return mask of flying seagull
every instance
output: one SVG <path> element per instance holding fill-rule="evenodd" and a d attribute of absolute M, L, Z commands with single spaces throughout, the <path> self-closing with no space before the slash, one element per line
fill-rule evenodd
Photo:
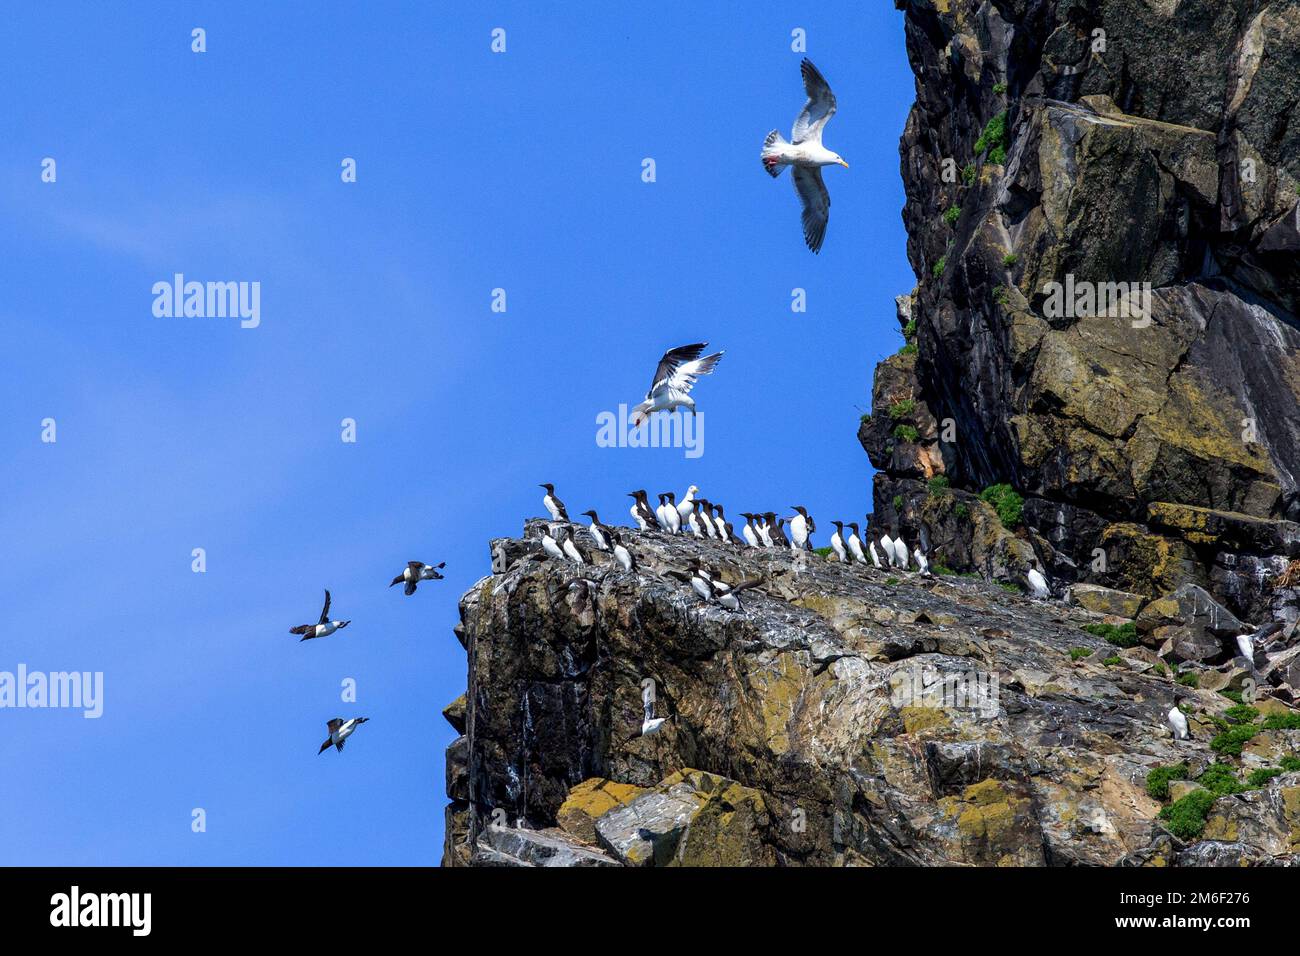
<path fill-rule="evenodd" d="M 345 742 L 360 724 L 367 722 L 370 718 L 362 717 L 345 720 L 338 718 L 333 718 L 326 723 L 330 735 L 318 751 L 318 755 L 326 750 L 332 745 L 341 753 Z"/>
<path fill-rule="evenodd" d="M 802 204 L 802 222 L 804 237 L 808 248 L 816 254 L 823 244 L 829 214 L 830 198 L 819 167 L 830 165 L 849 166 L 839 154 L 825 148 L 822 144 L 822 136 L 825 125 L 836 111 L 836 99 L 825 80 L 810 60 L 804 59 L 800 65 L 808 100 L 793 124 L 790 143 L 776 130 L 772 130 L 765 139 L 761 155 L 764 168 L 774 178 L 778 177 L 786 165 L 794 166 L 793 179 Z"/>
<path fill-rule="evenodd" d="M 444 576 L 439 571 L 446 566 L 444 561 L 435 566 L 430 566 L 418 561 L 409 561 L 407 568 L 390 582 L 390 588 L 400 583 L 405 583 L 404 593 L 409 596 L 416 592 L 417 582 L 425 580 L 441 580 Z"/>
<path fill-rule="evenodd" d="M 328 636 L 348 625 L 351 621 L 331 621 L 328 616 L 331 602 L 330 592 L 326 588 L 324 605 L 317 623 L 300 625 L 290 629 L 290 633 L 302 636 L 302 641 Z"/>
<path fill-rule="evenodd" d="M 656 411 L 671 411 L 679 407 L 687 408 L 695 414 L 695 404 L 689 393 L 698 378 L 713 371 L 723 355 L 722 351 L 701 357 L 708 343 L 702 342 L 669 349 L 660 359 L 646 398 L 634 408 L 630 420 L 632 427 L 637 428 Z"/>

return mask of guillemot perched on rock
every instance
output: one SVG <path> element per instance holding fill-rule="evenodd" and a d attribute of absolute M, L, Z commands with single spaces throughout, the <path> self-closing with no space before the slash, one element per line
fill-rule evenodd
<path fill-rule="evenodd" d="M 581 513 L 590 518 L 589 532 L 598 550 L 605 551 L 610 550 L 609 529 L 600 522 L 596 511 L 594 509 Z"/>
<path fill-rule="evenodd" d="M 345 720 L 338 718 L 332 718 L 326 723 L 330 735 L 318 751 L 318 755 L 326 750 L 332 745 L 341 753 L 346 739 L 352 735 L 361 724 L 368 722 L 369 718 L 361 717 Z"/>
<path fill-rule="evenodd" d="M 866 563 L 867 559 L 863 551 L 862 542 L 858 525 L 855 523 L 850 523 L 846 526 L 851 529 L 851 533 L 848 539 L 848 552 L 857 563 Z"/>
<path fill-rule="evenodd" d="M 880 544 L 885 560 L 891 567 L 897 564 L 897 557 L 895 552 L 893 540 L 887 532 L 881 537 Z"/>
<path fill-rule="evenodd" d="M 746 519 L 745 523 L 742 527 L 741 532 L 742 537 L 750 547 L 756 548 L 761 546 L 758 536 L 753 526 L 756 516 L 751 513 L 746 513 L 742 512 L 740 515 Z"/>
<path fill-rule="evenodd" d="M 324 604 L 318 621 L 315 625 L 309 624 L 300 625 L 290 629 L 290 633 L 297 635 L 302 635 L 301 640 L 304 641 L 328 636 L 350 624 L 350 620 L 332 621 L 328 617 L 331 601 L 330 591 L 326 588 Z"/>
<path fill-rule="evenodd" d="M 666 522 L 667 528 L 670 534 L 680 534 L 682 522 L 673 491 L 666 494 L 666 503 L 663 516 Z"/>
<path fill-rule="evenodd" d="M 612 546 L 612 551 L 615 558 L 625 571 L 636 571 L 637 567 L 635 557 L 622 542 L 618 532 L 611 532 Z"/>
<path fill-rule="evenodd" d="M 550 557 L 558 559 L 562 561 L 566 559 L 566 555 L 561 548 L 558 539 L 552 535 L 551 530 L 548 526 L 542 530 L 541 537 L 541 541 L 544 552 Z"/>
<path fill-rule="evenodd" d="M 630 416 L 630 425 L 636 429 L 656 411 L 672 411 L 677 408 L 685 408 L 695 415 L 695 403 L 689 394 L 699 377 L 711 373 L 724 353 L 720 351 L 707 356 L 701 356 L 708 343 L 702 342 L 670 349 L 660 359 L 645 399 L 634 407 Z"/>
<path fill-rule="evenodd" d="M 805 508 L 801 506 L 790 506 L 797 512 L 790 522 L 790 527 L 794 550 L 812 550 L 811 534 L 815 527 Z"/>
<path fill-rule="evenodd" d="M 547 492 L 543 499 L 543 503 L 552 520 L 568 522 L 569 518 L 563 502 L 554 495 L 554 486 L 550 483 L 540 484 Z"/>
<path fill-rule="evenodd" d="M 446 566 L 444 561 L 435 566 L 430 566 L 418 561 L 409 561 L 407 568 L 390 583 L 390 587 L 400 583 L 405 583 L 404 593 L 408 596 L 415 593 L 418 582 L 424 580 L 441 580 L 444 576 L 438 572 Z"/>
<path fill-rule="evenodd" d="M 897 564 L 902 570 L 907 570 L 909 565 L 909 551 L 901 533 L 896 531 L 893 541 L 894 552 L 897 559 Z"/>
<path fill-rule="evenodd" d="M 657 526 L 657 522 L 653 511 L 648 504 L 647 493 L 644 489 L 628 493 L 628 496 L 634 498 L 634 503 L 629 512 L 641 531 L 649 530 L 653 526 Z"/>
<path fill-rule="evenodd" d="M 658 496 L 658 504 L 655 509 L 655 518 L 657 527 L 661 530 L 669 530 L 668 520 L 665 513 L 669 507 L 667 500 L 667 494 L 661 492 Z"/>
<path fill-rule="evenodd" d="M 697 520 L 707 538 L 714 540 L 717 536 L 717 530 L 712 517 L 710 502 L 702 498 L 696 498 L 695 503 Z"/>
<path fill-rule="evenodd" d="M 558 537 L 557 541 L 564 556 L 569 560 L 578 564 L 586 564 L 591 563 L 578 547 L 566 528 L 562 527 L 557 530 Z"/>
<path fill-rule="evenodd" d="M 769 537 L 774 547 L 790 547 L 790 542 L 782 529 L 784 519 L 778 520 L 774 512 L 768 511 L 764 516 Z"/>
<path fill-rule="evenodd" d="M 764 548 L 770 548 L 774 547 L 767 520 L 763 515 L 755 515 L 755 529 L 760 541 L 760 545 Z"/>
<path fill-rule="evenodd" d="M 732 543 L 731 532 L 731 525 L 726 518 L 723 506 L 715 503 L 711 505 L 715 513 L 713 519 L 714 525 L 720 539 L 725 543 Z"/>
<path fill-rule="evenodd" d="M 836 530 L 832 534 L 830 540 L 830 547 L 841 563 L 848 563 L 847 551 L 842 537 L 844 526 L 841 521 L 831 521 Z"/>

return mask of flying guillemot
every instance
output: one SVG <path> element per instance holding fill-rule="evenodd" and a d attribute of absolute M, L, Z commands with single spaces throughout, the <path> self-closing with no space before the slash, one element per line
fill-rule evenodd
<path fill-rule="evenodd" d="M 407 568 L 390 583 L 390 587 L 400 583 L 405 583 L 404 593 L 408 596 L 415 593 L 418 582 L 424 580 L 441 580 L 444 576 L 438 572 L 445 567 L 445 561 L 435 566 L 427 565 L 419 561 L 409 561 Z"/>
<path fill-rule="evenodd" d="M 324 604 L 318 622 L 314 624 L 303 624 L 290 629 L 290 634 L 301 635 L 301 641 L 325 637 L 330 635 L 350 624 L 350 620 L 332 621 L 328 617 L 331 601 L 330 591 L 326 588 Z"/>
<path fill-rule="evenodd" d="M 368 722 L 369 718 L 361 717 L 345 720 L 338 718 L 332 718 L 326 723 L 330 735 L 318 751 L 318 755 L 326 750 L 332 745 L 341 753 L 346 739 L 352 735 L 361 724 Z"/>

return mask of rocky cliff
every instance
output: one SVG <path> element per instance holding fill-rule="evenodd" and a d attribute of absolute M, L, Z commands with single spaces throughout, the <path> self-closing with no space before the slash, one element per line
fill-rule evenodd
<path fill-rule="evenodd" d="M 994 573 L 1017 570 L 1035 552 L 1058 581 L 1088 581 L 1153 595 L 1196 582 L 1244 618 L 1295 613 L 1296 591 L 1275 586 L 1300 551 L 1300 326 L 1295 315 L 1300 282 L 1300 0 L 899 0 L 918 92 L 901 143 L 908 251 L 919 285 L 898 303 L 907 346 L 877 369 L 872 415 L 858 433 L 877 470 L 873 499 L 878 527 L 934 525 L 937 546 L 951 566 Z M 1024 499 L 1013 540 L 937 509 L 926 483 L 935 476 L 967 492 L 1007 483 Z"/>
<path fill-rule="evenodd" d="M 640 563 L 627 573 L 598 551 L 589 566 L 546 558 L 539 544 L 540 522 L 530 522 L 525 538 L 493 541 L 494 571 L 464 595 L 457 634 L 468 652 L 468 692 L 446 712 L 462 736 L 448 749 L 445 865 L 1231 864 L 1300 861 L 1300 712 L 1290 709 L 1300 677 L 1300 626 L 1281 629 L 1262 644 L 1256 661 L 1238 657 L 1233 638 L 1243 626 L 1194 586 L 1142 609 L 1139 598 L 1097 588 L 1077 596 L 1081 606 L 1035 601 L 984 579 L 889 570 L 650 532 L 625 534 Z M 730 583 L 761 577 L 739 612 L 701 601 L 692 589 L 666 573 L 699 559 Z M 652 737 L 639 735 L 647 680 L 666 726 Z M 1177 697 L 1189 717 L 1192 739 L 1175 740 L 1165 717 Z"/>
<path fill-rule="evenodd" d="M 919 282 L 897 305 L 905 346 L 876 369 L 872 409 L 857 434 L 875 466 L 873 530 L 929 539 L 933 576 L 648 532 L 624 534 L 640 566 L 627 573 L 598 551 L 587 566 L 545 558 L 534 521 L 520 538 L 492 542 L 492 573 L 463 595 L 456 633 L 468 653 L 468 692 L 443 712 L 461 735 L 448 750 L 445 865 L 1220 865 L 1300 863 L 1300 487 L 1300 328 L 1295 317 L 1300 284 L 1300 0 L 899 0 L 918 92 L 901 144 L 909 254 Z M 738 612 L 708 602 L 671 574 L 698 559 L 729 583 L 761 578 Z M 1050 601 L 1024 595 L 1025 571 L 1038 559 L 1056 588 Z M 644 694 L 667 723 L 652 736 L 640 735 Z M 1174 706 L 1188 721 L 1189 740 L 1172 731 Z"/>

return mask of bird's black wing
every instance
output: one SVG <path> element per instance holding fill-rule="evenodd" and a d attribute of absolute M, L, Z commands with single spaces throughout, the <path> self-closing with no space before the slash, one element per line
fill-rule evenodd
<path fill-rule="evenodd" d="M 324 605 L 319 619 L 318 624 L 323 624 L 327 623 L 331 600 L 330 590 L 326 589 Z"/>
<path fill-rule="evenodd" d="M 652 394 L 659 383 L 670 377 L 678 367 L 686 362 L 695 360 L 701 356 L 708 343 L 702 342 L 673 348 L 664 353 L 659 362 L 650 387 L 647 393 L 647 398 Z"/>

